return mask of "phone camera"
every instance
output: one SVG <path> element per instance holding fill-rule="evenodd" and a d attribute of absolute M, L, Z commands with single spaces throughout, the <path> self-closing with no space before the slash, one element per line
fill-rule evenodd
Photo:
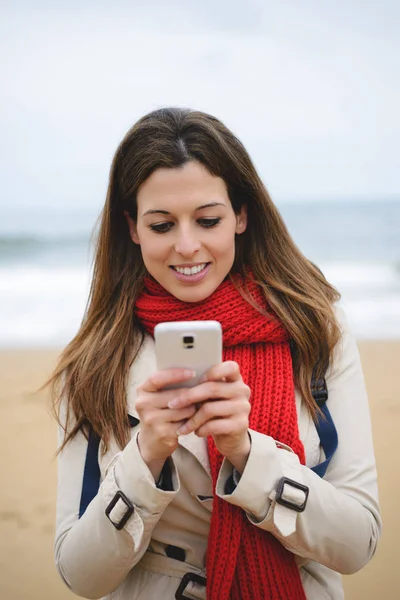
<path fill-rule="evenodd" d="M 185 348 L 189 348 L 189 349 L 194 347 L 194 337 L 192 336 L 183 336 L 183 344 Z"/>

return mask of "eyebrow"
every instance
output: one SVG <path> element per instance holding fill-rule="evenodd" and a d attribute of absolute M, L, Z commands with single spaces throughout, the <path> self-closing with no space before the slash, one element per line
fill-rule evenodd
<path fill-rule="evenodd" d="M 226 204 L 217 202 L 213 202 L 197 207 L 194 212 L 204 209 L 213 207 L 220 206 L 226 207 Z M 170 215 L 171 213 L 167 211 L 159 209 L 153 209 L 147 211 L 142 215 L 143 217 L 147 215 L 156 214 Z"/>

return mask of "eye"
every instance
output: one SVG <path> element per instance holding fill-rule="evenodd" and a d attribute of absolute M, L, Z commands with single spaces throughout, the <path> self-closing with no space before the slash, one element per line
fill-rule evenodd
<path fill-rule="evenodd" d="M 173 224 L 170 222 L 162 222 L 164 223 L 154 224 L 150 225 L 150 229 L 155 232 L 158 233 L 165 233 L 169 231 Z"/>
<path fill-rule="evenodd" d="M 198 219 L 198 221 L 197 221 L 202 227 L 209 228 L 213 227 L 219 224 L 221 220 L 220 216 L 215 218 L 206 218 Z"/>

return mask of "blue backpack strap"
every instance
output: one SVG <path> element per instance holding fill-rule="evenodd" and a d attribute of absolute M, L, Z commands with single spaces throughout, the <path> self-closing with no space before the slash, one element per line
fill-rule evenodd
<path fill-rule="evenodd" d="M 98 454 L 100 442 L 100 437 L 90 428 L 84 470 L 81 496 L 79 512 L 79 519 L 83 515 L 90 503 L 97 494 L 100 486 L 100 469 L 98 459 Z M 128 415 L 130 426 L 134 428 L 140 421 L 135 417 Z"/>
<path fill-rule="evenodd" d="M 84 513 L 88 505 L 98 492 L 100 480 L 100 470 L 98 462 L 98 453 L 100 441 L 100 438 L 91 428 L 89 433 L 87 450 L 83 477 L 83 481 L 79 512 L 79 519 Z"/>
<path fill-rule="evenodd" d="M 316 423 L 316 427 L 320 442 L 325 454 L 326 459 L 321 463 L 311 469 L 322 478 L 325 474 L 332 458 L 338 447 L 338 436 L 337 431 L 326 403 L 328 399 L 328 391 L 326 381 L 324 377 L 317 380 L 313 378 L 311 382 L 311 392 L 315 401 L 323 413 L 318 415 L 318 419 Z"/>

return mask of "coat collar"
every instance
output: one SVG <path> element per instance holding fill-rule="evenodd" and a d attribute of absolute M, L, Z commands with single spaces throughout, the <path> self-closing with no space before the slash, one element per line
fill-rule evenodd
<path fill-rule="evenodd" d="M 136 408 L 137 388 L 152 374 L 157 370 L 154 339 L 150 336 L 146 334 L 142 345 L 138 354 L 132 364 L 129 371 L 126 386 L 126 391 L 128 411 L 130 416 L 140 420 Z M 197 437 L 194 432 L 184 436 L 179 436 L 179 445 L 194 455 L 210 476 L 210 471 L 206 441 L 202 438 Z"/>

